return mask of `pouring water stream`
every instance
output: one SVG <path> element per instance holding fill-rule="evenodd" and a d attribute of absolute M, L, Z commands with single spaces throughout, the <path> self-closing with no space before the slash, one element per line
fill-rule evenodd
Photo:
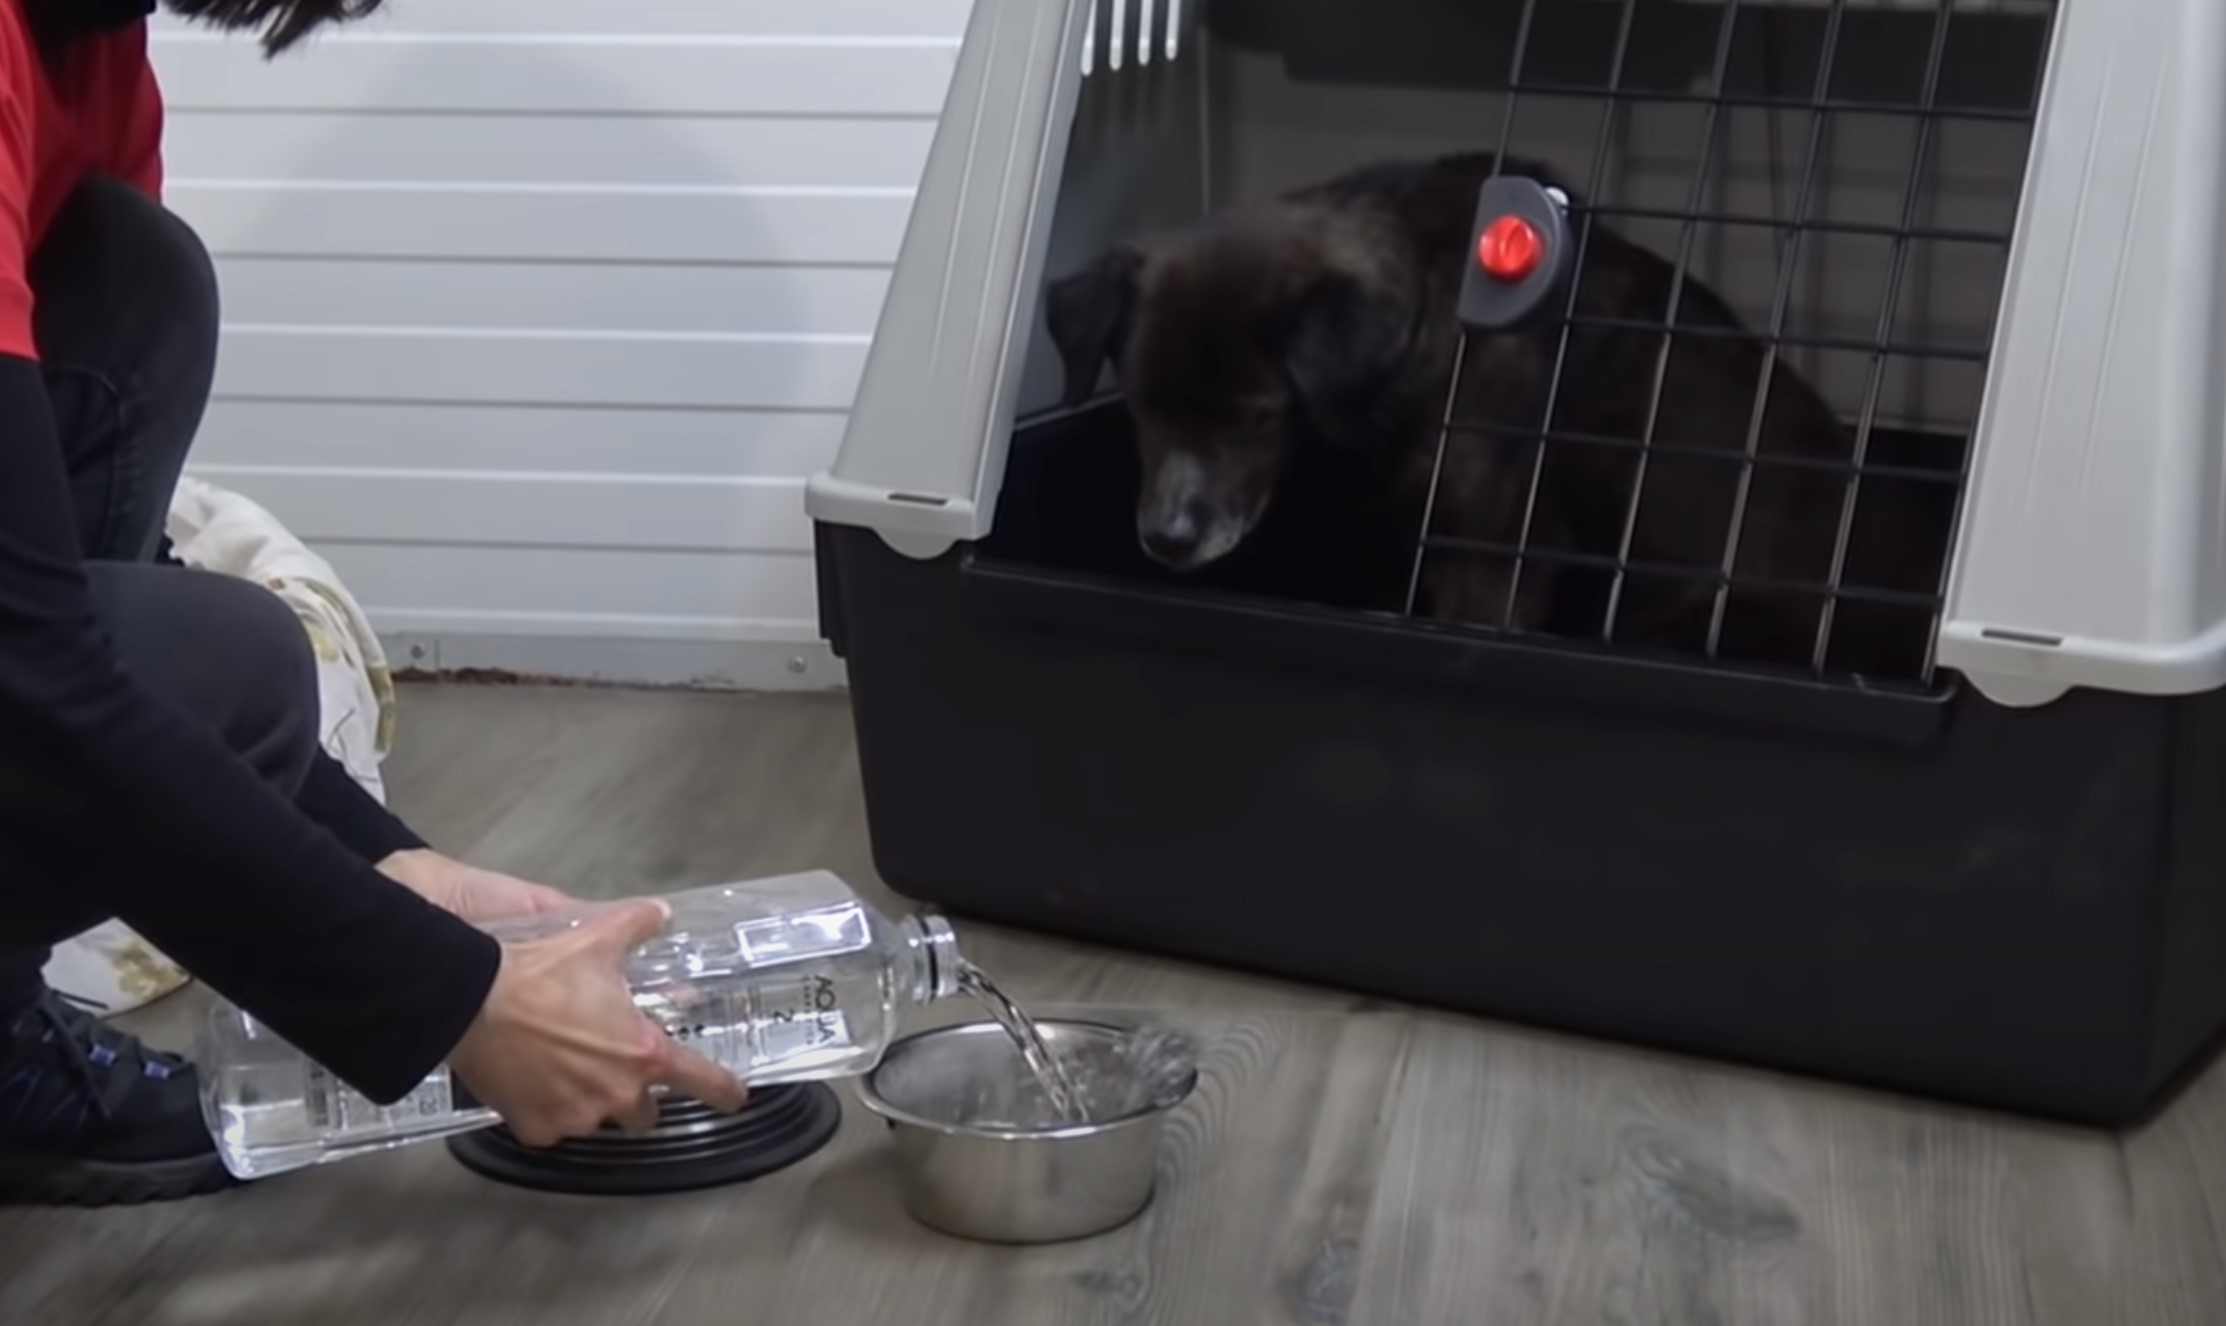
<path fill-rule="evenodd" d="M 963 962 L 958 977 L 959 988 L 980 1003 L 1011 1039 L 1048 1101 L 1052 1117 L 1063 1125 L 1086 1122 L 1083 1097 L 1067 1067 L 1050 1050 L 1030 1017 L 986 975 L 970 962 Z"/>

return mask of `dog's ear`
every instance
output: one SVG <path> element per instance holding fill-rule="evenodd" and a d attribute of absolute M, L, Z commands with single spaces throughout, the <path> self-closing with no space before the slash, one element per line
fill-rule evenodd
<path fill-rule="evenodd" d="M 1351 277 L 1335 275 L 1320 280 L 1302 301 L 1287 331 L 1283 359 L 1288 382 L 1310 425 L 1325 440 L 1340 446 L 1367 447 L 1376 433 L 1373 412 L 1406 368 L 1417 326 L 1416 311 L 1407 300 L 1370 287 Z"/>
<path fill-rule="evenodd" d="M 1110 250 L 1085 269 L 1052 283 L 1046 291 L 1046 324 L 1050 336 L 1061 357 L 1064 377 L 1063 406 L 1071 409 L 1086 400 L 1094 390 L 1104 365 L 1110 360 L 1116 367 L 1130 328 L 1143 260 L 1141 250 L 1125 245 Z"/>

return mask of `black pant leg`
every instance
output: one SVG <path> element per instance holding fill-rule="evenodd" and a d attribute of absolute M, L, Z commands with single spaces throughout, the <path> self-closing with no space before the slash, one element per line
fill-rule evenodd
<path fill-rule="evenodd" d="M 217 353 L 220 310 L 213 261 L 192 229 L 153 199 L 115 180 L 95 179 L 84 184 L 63 207 L 28 267 L 35 302 L 35 335 L 72 487 L 85 557 L 93 560 L 148 561 L 156 554 L 170 502 L 207 406 Z"/>
<path fill-rule="evenodd" d="M 319 696 L 313 651 L 299 620 L 282 600 L 256 584 L 228 576 L 152 564 L 94 563 L 89 566 L 93 589 L 125 668 L 158 697 L 211 728 L 267 781 L 290 796 L 297 794 L 319 754 Z M 51 945 L 107 919 L 100 909 L 82 905 L 67 889 L 13 890 L 0 914 L 0 1021 L 38 996 Z M 12 871 L 4 843 L 0 845 L 0 877 Z M 88 862 L 98 859 L 101 843 L 84 845 Z M 117 823 L 113 832 L 129 836 L 135 826 Z"/>
<path fill-rule="evenodd" d="M 315 681 L 301 627 L 275 598 L 260 588 L 146 566 L 161 545 L 164 520 L 210 395 L 218 337 L 219 309 L 213 262 L 192 229 L 153 199 L 118 181 L 94 178 L 66 202 L 27 267 L 35 304 L 34 333 L 72 493 L 83 552 L 91 562 L 96 595 L 128 668 L 188 711 L 209 718 L 233 745 L 290 788 L 300 784 L 301 771 L 287 771 L 301 729 L 314 742 Z M 6 887 L 6 847 L 0 848 L 0 1021 L 39 994 L 49 944 L 104 919 L 76 908 L 67 889 Z"/>

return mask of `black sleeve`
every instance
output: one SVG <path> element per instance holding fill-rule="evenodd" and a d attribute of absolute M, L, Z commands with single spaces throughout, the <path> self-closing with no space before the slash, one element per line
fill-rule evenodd
<path fill-rule="evenodd" d="M 7 873 L 0 890 L 68 889 L 103 906 L 353 1086 L 383 1104 L 398 1099 L 438 1065 L 476 1016 L 500 961 L 495 941 L 388 879 L 259 778 L 206 730 L 136 685 L 124 672 L 93 603 L 77 548 L 69 495 L 41 373 L 28 359 L 0 355 L 0 837 L 26 869 Z"/>
<path fill-rule="evenodd" d="M 320 749 L 296 798 L 296 805 L 363 860 L 374 864 L 397 852 L 427 848 L 428 844 L 359 784 L 338 761 Z"/>

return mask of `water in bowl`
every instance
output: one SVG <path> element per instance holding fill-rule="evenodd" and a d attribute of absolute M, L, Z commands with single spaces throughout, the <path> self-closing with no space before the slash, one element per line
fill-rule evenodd
<path fill-rule="evenodd" d="M 1016 1133 L 1055 1132 L 1068 1127 L 1111 1123 L 1171 1107 L 1186 1095 L 1195 1077 L 1196 1055 L 1192 1040 L 1175 1029 L 1158 1025 L 1124 1026 L 1052 1020 L 1038 1028 L 1046 1055 L 1072 1089 L 1075 1109 L 1063 1111 L 1009 1040 L 994 1027 L 981 1027 L 982 1034 L 937 1037 L 884 1063 L 875 1076 L 876 1093 L 895 1108 L 929 1123 Z"/>

